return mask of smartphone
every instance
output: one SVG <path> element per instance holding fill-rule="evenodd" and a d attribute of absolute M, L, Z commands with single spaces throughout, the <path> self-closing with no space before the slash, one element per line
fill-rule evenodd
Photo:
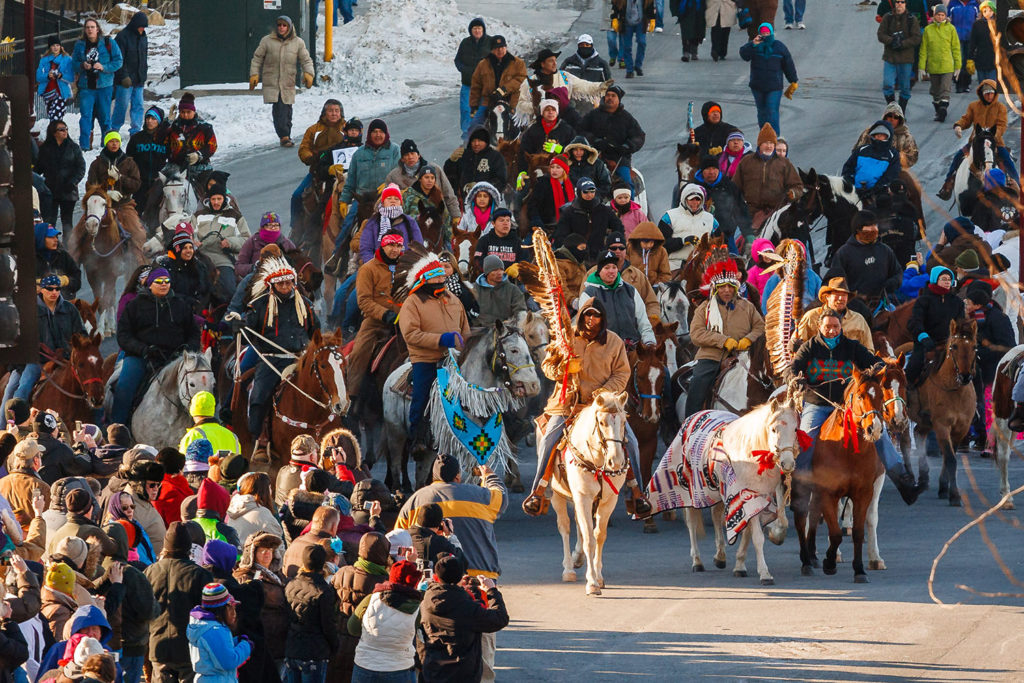
<path fill-rule="evenodd" d="M 363 509 L 367 511 L 371 510 L 373 506 L 373 501 L 366 501 L 365 503 L 364 501 Z"/>
<path fill-rule="evenodd" d="M 81 421 L 80 420 L 76 420 L 75 425 L 75 432 L 78 433 L 82 431 L 83 426 Z"/>
<path fill-rule="evenodd" d="M 453 524 L 451 519 L 445 518 L 442 522 L 442 527 L 446 530 L 448 534 L 454 533 L 454 529 Z"/>

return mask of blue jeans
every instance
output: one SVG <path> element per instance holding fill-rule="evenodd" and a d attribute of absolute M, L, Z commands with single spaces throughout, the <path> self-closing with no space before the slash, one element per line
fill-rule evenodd
<path fill-rule="evenodd" d="M 113 85 L 105 88 L 91 89 L 85 88 L 78 91 L 80 118 L 80 136 L 79 143 L 83 151 L 91 149 L 90 140 L 92 135 L 94 114 L 100 126 L 100 147 L 102 147 L 102 137 L 110 127 L 110 119 L 111 103 L 113 95 Z"/>
<path fill-rule="evenodd" d="M 412 367 L 411 379 L 412 383 L 412 395 L 409 412 L 409 435 L 415 435 L 419 424 L 423 417 L 428 404 L 432 385 L 436 377 L 437 364 L 432 362 L 413 362 Z"/>
<path fill-rule="evenodd" d="M 352 683 L 415 683 L 417 679 L 415 668 L 411 668 L 404 670 L 385 672 L 375 672 L 364 669 L 358 665 L 354 665 L 351 679 Z"/>
<path fill-rule="evenodd" d="M 121 86 L 116 86 L 114 93 L 114 104 L 110 126 L 111 130 L 119 130 L 124 124 L 126 113 L 130 113 L 130 134 L 134 134 L 142 129 L 145 109 L 142 86 L 134 86 L 126 88 Z"/>
<path fill-rule="evenodd" d="M 991 70 L 977 70 L 976 73 L 979 83 L 983 80 L 988 79 L 996 81 L 997 79 L 997 72 L 996 68 Z"/>
<path fill-rule="evenodd" d="M 625 60 L 627 73 L 633 72 L 635 68 L 642 68 L 646 50 L 646 32 L 647 24 L 645 22 L 635 25 L 626 25 L 623 31 L 621 49 Z M 632 46 L 634 35 L 636 40 L 636 56 L 634 61 Z"/>
<path fill-rule="evenodd" d="M 354 284 L 356 273 L 352 273 L 343 282 L 336 287 L 330 317 L 340 319 L 346 311 L 346 307 L 349 291 L 354 288 Z"/>
<path fill-rule="evenodd" d="M 118 423 L 128 425 L 134 397 L 147 371 L 147 363 L 145 359 L 137 356 L 125 355 L 122 362 L 121 370 L 114 395 L 110 419 L 110 423 Z"/>
<path fill-rule="evenodd" d="M 42 368 L 40 364 L 32 363 L 34 364 L 26 364 L 22 370 L 16 369 L 12 371 L 6 388 L 3 397 L 3 403 L 5 406 L 9 399 L 15 397 L 30 402 L 32 390 L 41 376 Z"/>
<path fill-rule="evenodd" d="M 779 110 L 782 94 L 782 90 L 765 91 L 758 90 L 751 88 L 753 95 L 757 112 L 758 128 L 763 127 L 764 123 L 771 124 L 777 135 L 781 134 L 779 119 Z"/>
<path fill-rule="evenodd" d="M 126 656 L 122 654 L 120 662 L 122 666 L 123 673 L 122 677 L 123 683 L 139 683 L 143 670 L 143 665 L 145 657 L 143 655 L 135 656 Z"/>
<path fill-rule="evenodd" d="M 340 13 L 344 24 L 349 23 L 354 20 L 354 15 L 352 9 L 352 0 L 335 0 L 334 4 L 335 10 L 335 14 L 333 23 L 334 27 L 338 25 L 338 16 Z"/>
<path fill-rule="evenodd" d="M 1019 175 L 1011 154 L 1008 148 L 1004 146 L 997 146 L 996 149 L 997 156 L 1006 168 L 1010 177 L 1019 183 Z M 946 179 L 952 179 L 955 175 L 962 161 L 969 151 L 969 146 L 963 146 L 955 153 L 947 172 Z"/>
<path fill-rule="evenodd" d="M 796 23 L 802 21 L 805 9 L 806 0 L 795 0 L 795 14 L 794 11 L 794 4 L 793 0 L 783 0 L 783 7 L 785 23 Z"/>
<path fill-rule="evenodd" d="M 621 179 L 629 188 L 631 192 L 631 198 L 635 198 L 636 194 L 631 175 L 631 167 L 627 165 L 620 163 L 615 168 L 614 174 Z"/>
<path fill-rule="evenodd" d="M 469 104 L 469 100 L 471 87 L 466 85 L 461 85 L 460 90 L 459 106 L 460 112 L 460 128 L 464 137 L 469 131 L 472 118 L 472 113 Z"/>
<path fill-rule="evenodd" d="M 334 250 L 338 251 L 345 241 L 349 239 L 351 231 L 354 225 L 358 211 L 358 201 L 354 199 L 349 203 L 348 211 L 342 225 L 334 244 Z"/>
<path fill-rule="evenodd" d="M 656 28 L 664 28 L 664 20 L 665 0 L 655 0 L 655 4 L 656 14 L 655 24 Z"/>
<path fill-rule="evenodd" d="M 260 360 L 258 354 L 249 346 L 247 345 L 242 349 L 240 365 L 240 375 L 255 367 Z"/>
<path fill-rule="evenodd" d="M 538 464 L 533 483 L 532 490 L 537 488 L 552 456 L 561 439 L 565 429 L 566 416 L 558 415 L 551 415 L 544 432 L 537 440 L 537 449 Z M 627 455 L 635 477 L 642 490 L 646 491 L 647 482 L 640 482 L 641 472 L 639 465 L 639 451 L 638 442 L 631 428 L 627 423 L 626 428 L 624 449 Z"/>
<path fill-rule="evenodd" d="M 468 144 L 469 133 L 477 127 L 484 124 L 489 109 L 489 105 L 486 105 L 481 101 L 478 105 L 475 111 L 471 111 L 471 119 L 468 125 L 468 129 L 463 133 L 462 140 L 464 146 Z"/>
<path fill-rule="evenodd" d="M 286 658 L 286 683 L 325 683 L 326 679 L 328 660 L 314 660 L 306 661 Z"/>
<path fill-rule="evenodd" d="M 299 216 L 303 216 L 304 210 L 302 200 L 302 195 L 305 190 L 311 186 L 312 182 L 312 176 L 308 172 L 294 191 L 291 197 L 290 208 L 290 220 L 293 231 Z"/>
<path fill-rule="evenodd" d="M 893 96 L 897 90 L 899 99 L 909 100 L 911 95 L 910 79 L 913 73 L 914 64 L 894 64 L 887 62 L 883 62 L 883 82 L 882 89 L 883 93 L 886 97 Z"/>
<path fill-rule="evenodd" d="M 619 55 L 619 40 L 618 33 L 612 30 L 606 32 L 608 47 L 609 63 L 612 67 L 617 60 Z"/>
<path fill-rule="evenodd" d="M 827 405 L 823 406 L 805 402 L 801 415 L 800 429 L 809 435 L 816 442 L 821 426 L 833 411 L 832 407 Z M 875 443 L 878 456 L 887 470 L 903 463 L 902 456 L 893 444 L 887 430 L 883 430 L 882 437 Z M 800 453 L 797 459 L 797 470 L 810 471 L 812 466 L 812 456 L 814 448 L 814 443 L 808 449 Z"/>

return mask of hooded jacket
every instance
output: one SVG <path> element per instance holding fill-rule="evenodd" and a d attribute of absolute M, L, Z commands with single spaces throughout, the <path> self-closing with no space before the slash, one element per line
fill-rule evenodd
<path fill-rule="evenodd" d="M 147 111 L 155 109 L 160 116 L 160 122 L 152 132 L 144 128 L 131 136 L 124 149 L 127 155 L 135 161 L 140 176 L 141 190 L 148 190 L 160 172 L 166 165 L 169 153 L 166 137 L 167 133 L 167 125 L 163 110 L 153 105 Z"/>
<path fill-rule="evenodd" d="M 140 36 L 138 29 L 148 27 L 148 18 L 145 12 L 137 11 L 131 18 L 126 26 L 118 33 L 114 39 L 120 49 L 123 59 L 122 66 L 116 73 L 114 79 L 115 84 L 123 87 L 125 78 L 129 79 L 131 87 L 141 87 L 145 85 L 148 74 L 148 34 L 144 31 Z"/>
<path fill-rule="evenodd" d="M 423 646 L 422 663 L 424 681 L 445 682 L 480 681 L 483 665 L 480 634 L 497 632 L 509 624 L 509 616 L 500 592 L 495 587 L 487 590 L 488 607 L 481 606 L 461 585 L 433 582 L 426 590 L 421 607 L 421 621 L 425 639 Z"/>
<path fill-rule="evenodd" d="M 698 143 L 703 154 L 717 156 L 725 146 L 729 135 L 739 129 L 721 119 L 718 123 L 710 123 L 709 118 L 709 113 L 712 107 L 717 107 L 721 112 L 722 108 L 719 103 L 709 100 L 703 104 L 700 111 L 703 123 L 694 129 L 694 140 Z M 732 25 L 732 21 L 727 22 L 723 21 L 721 25 L 726 26 Z M 708 22 L 713 26 L 715 22 Z"/>
<path fill-rule="evenodd" d="M 493 148 L 490 133 L 484 126 L 478 126 L 470 133 L 469 142 L 475 139 L 482 139 L 487 145 L 478 153 L 474 152 L 468 143 L 458 161 L 458 182 L 460 191 L 465 191 L 467 187 L 482 182 L 488 183 L 496 188 L 504 188 L 507 184 L 507 165 L 504 158 L 498 150 Z"/>
<path fill-rule="evenodd" d="M 697 213 L 692 213 L 686 205 L 686 197 L 695 192 L 705 197 L 701 187 L 691 183 L 682 188 L 680 206 L 666 212 L 660 219 L 658 227 L 664 239 L 664 247 L 668 254 L 670 268 L 674 270 L 682 266 L 690 256 L 698 240 L 705 235 L 709 235 L 719 229 L 719 223 L 713 215 L 702 207 Z"/>
<path fill-rule="evenodd" d="M 214 614 L 198 606 L 189 612 L 189 620 L 186 632 L 190 659 L 196 674 L 195 683 L 233 683 L 238 680 L 237 671 L 249 658 L 253 647 L 249 640 L 236 638 L 228 627 L 217 620 Z"/>
<path fill-rule="evenodd" d="M 941 23 L 933 21 L 923 28 L 917 68 L 932 74 L 942 74 L 951 73 L 960 69 L 962 65 L 962 60 L 959 37 L 953 24 L 947 20 Z"/>
<path fill-rule="evenodd" d="M 113 87 L 115 75 L 122 65 L 123 57 L 118 43 L 112 37 L 100 35 L 95 46 L 88 46 L 85 38 L 80 39 L 75 43 L 72 54 L 72 61 L 77 80 L 78 89 L 94 90 Z M 95 63 L 102 65 L 103 69 L 99 71 L 93 70 L 85 70 L 83 66 L 91 49 L 96 49 Z"/>
<path fill-rule="evenodd" d="M 611 79 L 611 70 L 607 61 L 600 56 L 595 46 L 591 48 L 592 52 L 589 56 L 583 57 L 578 50 L 564 60 L 561 66 L 562 70 L 580 79 L 592 82 L 598 82 L 602 83 Z"/>
<path fill-rule="evenodd" d="M 241 547 L 238 535 L 232 527 L 224 522 L 228 514 L 228 509 L 230 502 L 230 495 L 224 487 L 207 478 L 203 480 L 197 493 L 197 517 L 195 521 L 203 528 L 208 541 L 215 539 L 229 543 L 237 548 Z"/>
<path fill-rule="evenodd" d="M 893 129 L 887 121 L 879 120 L 869 129 L 869 136 L 882 133 L 886 134 L 886 139 L 878 140 L 871 138 L 869 142 L 855 150 L 844 164 L 842 171 L 843 178 L 853 184 L 856 189 L 872 189 L 876 187 L 886 187 L 898 178 L 902 169 L 899 152 L 893 146 Z"/>
<path fill-rule="evenodd" d="M 928 336 L 937 344 L 943 344 L 948 338 L 951 321 L 965 319 L 965 309 L 963 300 L 952 290 L 945 294 L 939 294 L 932 291 L 926 286 L 920 290 L 919 294 L 913 305 L 911 316 L 907 324 L 907 329 L 915 341 L 919 342 L 924 335 Z"/>
<path fill-rule="evenodd" d="M 339 644 L 338 601 L 335 592 L 322 576 L 301 570 L 287 585 L 285 589 L 291 612 L 290 624 L 285 652 L 286 657 L 303 661 L 326 660 L 338 649 Z"/>
<path fill-rule="evenodd" d="M 128 562 L 128 539 L 125 530 L 118 524 L 111 524 L 105 529 L 117 548 L 115 552 L 103 560 L 104 571 L 108 573 L 114 561 L 123 563 L 123 577 L 124 599 L 121 605 L 119 617 L 120 624 L 119 641 L 126 656 L 142 656 L 146 654 L 150 635 L 149 628 L 150 622 L 160 614 L 161 608 L 157 602 L 151 586 L 144 573 Z"/>
<path fill-rule="evenodd" d="M 616 232 L 623 233 L 623 228 L 618 216 L 607 204 L 601 203 L 596 194 L 592 200 L 585 200 L 578 194 L 569 205 L 561 209 L 554 233 L 553 242 L 555 246 L 562 246 L 570 235 L 577 235 L 583 238 L 587 245 L 587 256 L 592 263 L 604 250 L 605 240 L 610 233 Z"/>
<path fill-rule="evenodd" d="M 605 324 L 608 330 L 614 332 L 626 342 L 650 344 L 657 343 L 647 314 L 646 303 L 636 288 L 623 281 L 621 275 L 617 275 L 615 281 L 609 286 L 600 277 L 597 271 L 587 277 L 581 297 L 582 301 L 592 297 L 604 304 L 606 313 Z"/>
<path fill-rule="evenodd" d="M 202 207 L 194 214 L 192 222 L 195 230 L 195 239 L 199 251 L 208 258 L 213 268 L 234 268 L 234 259 L 251 235 L 246 220 L 235 204 L 234 198 L 230 195 L 225 195 L 221 210 L 214 210 L 210 205 L 209 198 L 203 200 Z M 221 246 L 221 240 L 225 240 L 229 243 L 227 248 Z"/>
<path fill-rule="evenodd" d="M 618 108 L 613 112 L 605 109 L 603 105 L 587 113 L 578 126 L 578 132 L 586 137 L 593 147 L 597 149 L 605 159 L 617 162 L 625 166 L 630 166 L 632 155 L 640 151 L 646 140 L 646 134 L 636 120 L 624 107 L 620 101 Z"/>
<path fill-rule="evenodd" d="M 564 146 L 564 153 L 569 162 L 569 176 L 575 188 L 581 177 L 587 177 L 594 181 L 597 188 L 597 199 L 603 201 L 611 198 L 611 178 L 607 165 L 600 158 L 600 154 L 597 149 L 589 145 L 587 139 L 581 135 L 577 135 L 569 144 Z M 584 156 L 580 161 L 576 161 L 572 153 L 575 148 L 584 150 Z"/>
<path fill-rule="evenodd" d="M 304 134 L 298 149 L 298 154 L 301 161 L 311 168 L 315 167 L 322 152 L 341 146 L 347 140 L 343 130 L 346 123 L 343 113 L 337 122 L 332 123 L 327 120 L 325 111 L 327 104 L 325 103 L 317 122 L 307 128 Z"/>
<path fill-rule="evenodd" d="M 664 247 L 664 238 L 662 234 L 654 224 L 650 221 L 639 224 L 627 238 L 627 246 L 626 257 L 632 266 L 638 268 L 648 279 L 652 286 L 669 281 L 671 277 L 668 254 Z M 653 240 L 656 244 L 650 249 L 646 250 L 641 247 L 641 240 Z"/>
<path fill-rule="evenodd" d="M 883 61 L 893 64 L 913 64 L 916 49 L 921 43 L 922 38 L 919 20 L 915 15 L 910 13 L 909 9 L 901 15 L 891 11 L 882 17 L 877 30 L 877 38 L 884 46 L 882 57 Z M 898 33 L 901 37 L 898 41 L 893 39 Z"/>
<path fill-rule="evenodd" d="M 228 506 L 226 523 L 234 529 L 239 540 L 244 546 L 250 537 L 261 532 L 271 534 L 283 540 L 284 532 L 282 525 L 272 511 L 258 504 L 253 496 L 249 494 L 236 493 Z"/>
<path fill-rule="evenodd" d="M 748 85 L 752 90 L 767 92 L 783 90 L 783 77 L 790 83 L 799 82 L 794 61 L 787 47 L 773 35 L 770 39 L 770 44 L 764 43 L 756 46 L 751 40 L 739 48 L 739 56 L 745 61 L 750 62 L 750 73 Z"/>
<path fill-rule="evenodd" d="M 483 190 L 491 196 L 491 214 L 495 209 L 503 206 L 501 194 L 495 186 L 485 181 L 475 182 L 466 194 L 463 209 L 463 218 L 458 228 L 465 232 L 477 232 L 481 235 L 490 232 L 493 227 L 493 221 L 489 218 L 485 224 L 480 224 L 474 210 L 476 194 Z"/>
<path fill-rule="evenodd" d="M 421 156 L 416 166 L 411 173 L 401 160 L 396 167 L 389 172 L 384 181 L 385 185 L 392 183 L 397 185 L 406 197 L 408 189 L 415 187 L 422 195 L 422 189 L 419 184 L 417 176 L 424 167 L 429 166 L 435 170 L 436 181 L 435 186 L 442 198 L 443 205 L 437 208 L 445 208 L 453 216 L 461 216 L 459 200 L 446 174 L 441 170 L 442 166 L 428 161 Z"/>
<path fill-rule="evenodd" d="M 735 184 L 725 173 L 720 171 L 716 180 L 710 182 L 705 180 L 702 173 L 697 174 L 693 183 L 704 188 L 708 199 L 712 201 L 712 212 L 722 231 L 730 235 L 734 234 L 737 229 L 747 238 L 748 242 L 753 239 L 752 226 L 752 220 L 747 205 L 740 191 Z"/>
<path fill-rule="evenodd" d="M 482 18 L 476 17 L 470 21 L 467 30 L 468 34 L 460 43 L 453 61 L 456 69 L 460 72 L 462 87 L 471 87 L 473 74 L 479 62 L 486 57 L 490 49 L 491 38 L 486 31 L 486 24 Z M 472 30 L 476 25 L 484 29 L 481 37 L 477 39 L 472 36 Z"/>
<path fill-rule="evenodd" d="M 892 132 L 892 144 L 900 155 L 904 168 L 909 168 L 915 165 L 919 157 L 919 150 L 915 140 L 906 123 L 905 116 L 903 110 L 897 102 L 892 102 L 887 104 L 883 112 L 883 119 L 890 114 L 896 115 L 899 120 Z M 876 125 L 872 125 L 863 131 L 854 147 L 854 151 L 870 142 L 870 132 Z"/>
<path fill-rule="evenodd" d="M 163 354 L 165 360 L 170 359 L 181 346 L 197 352 L 199 345 L 199 330 L 188 303 L 170 291 L 165 297 L 157 297 L 147 290 L 140 292 L 126 307 L 117 324 L 117 344 L 126 354 L 145 358 L 149 349 L 154 348 Z"/>
<path fill-rule="evenodd" d="M 254 53 L 249 70 L 249 76 L 261 76 L 263 100 L 265 104 L 272 104 L 280 100 L 283 104 L 294 105 L 296 89 L 297 65 L 300 61 L 303 73 L 313 75 L 315 71 L 315 66 L 304 41 L 296 34 L 292 20 L 287 15 L 279 15 L 276 21 L 286 21 L 290 28 L 283 38 L 277 32 L 276 27 L 267 35 L 263 37 Z"/>
<path fill-rule="evenodd" d="M 851 236 L 848 241 L 836 251 L 830 270 L 825 279 L 840 276 L 846 277 L 849 288 L 865 297 L 872 298 L 880 296 L 883 292 L 895 293 L 899 289 L 902 279 L 903 269 L 891 248 L 877 240 L 870 244 L 863 244 L 855 236 Z"/>
<path fill-rule="evenodd" d="M 358 557 L 365 562 L 356 561 L 352 564 L 341 568 L 333 577 L 331 583 L 337 592 L 340 610 L 345 622 L 362 600 L 380 584 L 388 580 L 387 568 L 390 560 L 389 556 L 390 544 L 384 535 L 371 531 L 363 536 L 358 545 Z"/>
<path fill-rule="evenodd" d="M 72 99 L 71 85 L 75 78 L 71 57 L 62 49 L 56 57 L 48 52 L 40 58 L 36 72 L 37 94 L 41 96 L 45 93 L 50 82 L 49 75 L 52 67 L 58 76 L 56 80 L 60 97 L 66 101 Z"/>
<path fill-rule="evenodd" d="M 803 183 L 795 168 L 788 158 L 780 157 L 774 154 L 766 160 L 757 153 L 744 155 L 740 161 L 732 180 L 741 193 L 751 212 L 777 209 L 786 202 L 788 193 L 793 192 L 798 198 L 803 192 Z"/>
<path fill-rule="evenodd" d="M 78 185 L 85 176 L 86 168 L 83 154 L 78 144 L 69 136 L 62 144 L 58 144 L 55 138 L 49 137 L 39 146 L 39 153 L 34 165 L 35 172 L 43 176 L 47 187 L 52 194 L 55 201 L 62 202 L 78 201 L 79 197 Z"/>
<path fill-rule="evenodd" d="M 474 291 L 479 307 L 480 312 L 475 322 L 475 326 L 492 327 L 496 321 L 504 321 L 510 319 L 518 313 L 527 310 L 524 296 L 517 286 L 509 280 L 508 276 L 503 274 L 501 282 L 497 285 L 492 285 L 488 283 L 485 275 L 481 274 L 476 281 Z"/>
<path fill-rule="evenodd" d="M 976 89 L 977 99 L 969 103 L 964 114 L 956 121 L 954 125 L 970 131 L 969 142 L 974 140 L 974 126 L 976 125 L 986 128 L 995 127 L 995 141 L 998 146 L 1005 146 L 1003 139 L 1007 126 L 1007 106 L 1001 102 L 998 96 L 1000 89 L 996 82 L 990 79 L 984 79 Z M 997 95 L 990 104 L 985 102 L 982 98 L 982 89 L 985 85 L 996 90 Z"/>
<path fill-rule="evenodd" d="M 995 53 L 988 25 L 988 20 L 983 17 L 979 17 L 972 26 L 967 45 L 967 59 L 974 61 L 978 71 L 991 71 L 996 70 Z"/>
<path fill-rule="evenodd" d="M 68 622 L 65 631 L 70 636 L 89 626 L 96 626 L 100 628 L 101 634 L 98 639 L 106 650 L 112 636 L 111 628 L 101 609 L 92 605 L 84 605 L 77 609 Z M 65 651 L 68 639 L 64 638 L 50 647 L 45 653 L 38 669 L 41 674 L 56 668 Z"/>
<path fill-rule="evenodd" d="M 258 582 L 262 590 L 263 598 L 259 617 L 263 625 L 264 643 L 269 655 L 269 659 L 279 660 L 284 658 L 285 648 L 290 618 L 290 611 L 285 592 L 285 584 L 286 580 L 281 572 L 280 552 L 284 544 L 275 542 L 280 536 L 258 530 L 246 540 L 233 577 L 240 583 Z M 259 547 L 275 548 L 274 555 L 269 567 L 256 564 L 255 549 Z"/>
<path fill-rule="evenodd" d="M 163 611 L 150 623 L 151 636 L 149 640 L 149 658 L 155 662 L 189 666 L 190 658 L 186 631 L 189 621 L 189 612 L 193 606 L 201 603 L 203 586 L 214 579 L 209 571 L 182 557 L 166 556 L 149 566 L 144 572 Z"/>

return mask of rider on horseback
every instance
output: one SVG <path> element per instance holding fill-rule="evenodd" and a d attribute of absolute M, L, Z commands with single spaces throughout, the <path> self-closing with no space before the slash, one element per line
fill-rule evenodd
<path fill-rule="evenodd" d="M 615 392 L 625 391 L 630 375 L 630 370 L 624 343 L 618 335 L 607 328 L 605 307 L 599 299 L 590 298 L 584 302 L 577 317 L 572 342 L 575 358 L 567 361 L 558 346 L 550 344 L 541 368 L 546 376 L 558 382 L 544 409 L 548 420 L 543 432 L 537 435 L 538 464 L 531 493 L 523 503 L 524 512 L 533 516 L 542 514 L 544 507 L 544 494 L 549 481 L 554 454 L 566 429 L 566 421 L 591 402 L 592 395 L 599 389 Z M 650 515 L 651 507 L 636 480 L 636 473 L 640 472 L 638 442 L 627 424 L 625 434 L 625 445 L 634 474 L 627 483 L 633 489 L 634 511 L 639 518 Z M 571 385 L 577 382 L 579 387 L 578 394 Z M 567 374 L 561 372 L 564 364 Z"/>
<path fill-rule="evenodd" d="M 797 337 L 802 341 L 807 341 L 818 333 L 820 317 L 826 309 L 839 314 L 845 336 L 858 342 L 873 352 L 874 346 L 869 325 L 863 315 L 846 307 L 853 293 L 848 287 L 844 277 L 830 278 L 828 285 L 819 289 L 818 298 L 824 306 L 820 306 L 807 311 L 800 319 L 797 330 Z"/>
<path fill-rule="evenodd" d="M 912 314 L 907 325 L 908 330 L 914 338 L 914 347 L 906 366 L 906 376 L 911 387 L 916 386 L 924 368 L 926 353 L 945 343 L 949 335 L 950 321 L 963 320 L 965 313 L 964 304 L 954 291 L 954 279 L 952 271 L 944 266 L 935 266 L 930 271 L 929 284 L 921 290 L 913 305 Z"/>
<path fill-rule="evenodd" d="M 86 180 L 86 186 L 97 185 L 102 186 L 113 204 L 117 206 L 133 199 L 133 194 L 138 191 L 141 185 L 140 171 L 134 160 L 122 151 L 120 134 L 116 131 L 109 131 L 104 137 L 104 147 L 90 166 Z"/>
<path fill-rule="evenodd" d="M 854 150 L 843 166 L 842 175 L 845 180 L 853 185 L 859 195 L 863 197 L 872 194 L 877 190 L 887 189 L 889 185 L 899 177 L 902 167 L 899 153 L 892 144 L 893 128 L 887 120 L 878 120 L 869 131 L 870 141 Z"/>
<path fill-rule="evenodd" d="M 297 356 L 306 349 L 314 332 L 320 325 L 310 301 L 296 290 L 297 278 L 295 271 L 284 259 L 271 258 L 263 262 L 253 289 L 253 298 L 245 318 L 245 328 L 255 334 L 251 335 L 243 333 L 263 357 L 255 372 L 249 399 L 248 428 L 251 434 L 258 437 L 257 450 L 267 442 L 263 432 L 273 393 L 279 382 L 283 370 L 295 362 Z"/>
<path fill-rule="evenodd" d="M 178 103 L 178 115 L 169 126 L 166 139 L 168 146 L 169 160 L 182 168 L 188 168 L 190 176 L 212 170 L 210 159 L 217 150 L 217 141 L 212 125 L 197 116 L 194 94 L 185 92 Z"/>

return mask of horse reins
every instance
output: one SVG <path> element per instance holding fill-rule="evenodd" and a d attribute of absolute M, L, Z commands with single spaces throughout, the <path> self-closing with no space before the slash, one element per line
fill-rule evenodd
<path fill-rule="evenodd" d="M 81 388 L 83 393 L 79 395 L 74 394 L 65 389 L 55 382 L 48 372 L 44 377 L 44 382 L 52 386 L 65 396 L 74 400 L 85 400 L 91 407 L 95 407 L 90 400 L 89 396 L 85 393 L 86 385 L 93 383 L 101 383 L 104 381 L 99 377 L 88 378 L 83 380 L 75 366 L 64 360 L 53 351 L 45 347 L 39 352 L 43 357 L 52 362 L 60 369 L 70 367 L 72 376 Z"/>
<path fill-rule="evenodd" d="M 523 336 L 520 332 L 514 328 L 507 334 L 500 336 L 496 327 L 493 331 L 493 341 L 494 349 L 491 357 L 490 368 L 493 374 L 500 378 L 504 375 L 503 384 L 507 389 L 511 389 L 513 375 L 525 369 L 535 367 L 532 357 L 532 348 L 530 356 L 531 363 L 523 365 L 517 365 L 508 361 L 507 355 L 501 342 L 516 335 Z"/>
<path fill-rule="evenodd" d="M 584 471 L 594 474 L 595 478 L 602 486 L 606 483 L 615 495 L 619 495 L 619 490 L 612 481 L 612 477 L 624 475 L 629 471 L 630 465 L 628 459 L 622 468 L 614 470 L 608 470 L 604 468 L 600 468 L 584 460 L 582 455 L 566 435 L 565 442 L 566 449 L 571 453 L 572 457 L 569 462 Z M 599 423 L 595 429 L 602 444 L 613 443 L 619 443 L 625 449 L 626 439 L 616 439 L 607 437 L 602 433 Z M 599 492 L 597 499 L 601 497 Z"/>
<path fill-rule="evenodd" d="M 112 215 L 114 226 L 117 228 L 120 239 L 108 252 L 100 252 L 96 247 L 96 236 L 92 236 L 92 242 L 91 246 L 94 253 L 100 258 L 106 258 L 112 255 L 126 243 L 130 239 L 130 235 L 123 228 L 117 217 L 116 212 L 112 212 L 108 203 L 102 216 L 98 216 L 95 214 L 88 214 L 85 216 L 86 220 L 94 217 L 101 228 L 103 220 L 107 215 Z"/>

